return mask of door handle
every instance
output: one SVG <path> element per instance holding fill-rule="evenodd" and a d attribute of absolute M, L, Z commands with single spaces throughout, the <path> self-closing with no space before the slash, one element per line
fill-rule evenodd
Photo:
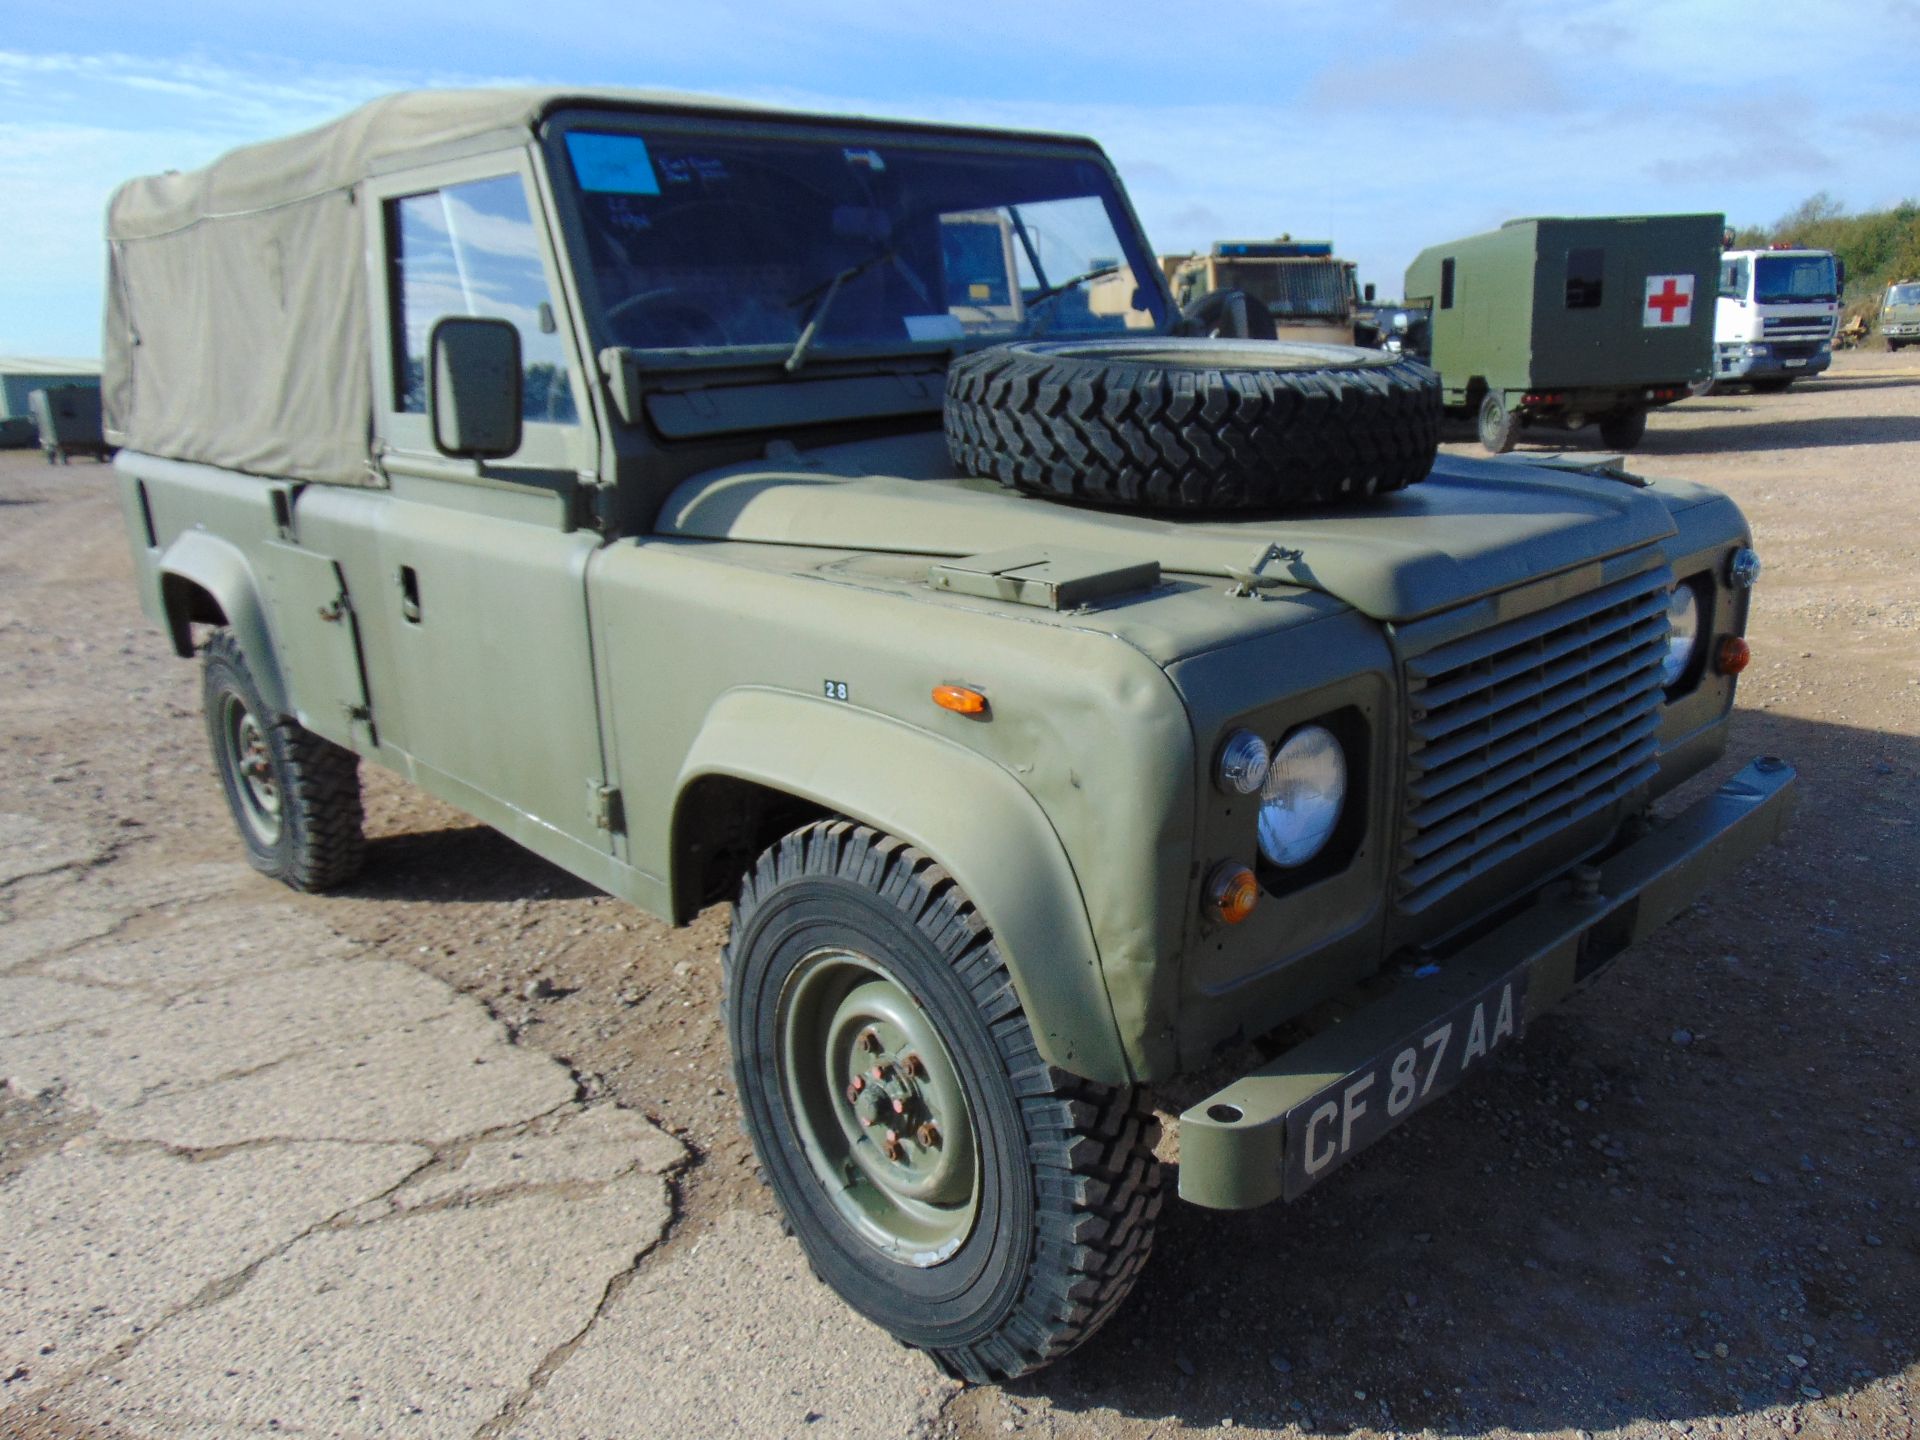
<path fill-rule="evenodd" d="M 401 614 L 407 622 L 417 624 L 422 620 L 422 611 L 417 574 L 411 566 L 401 566 L 398 575 L 398 582 L 401 595 Z"/>

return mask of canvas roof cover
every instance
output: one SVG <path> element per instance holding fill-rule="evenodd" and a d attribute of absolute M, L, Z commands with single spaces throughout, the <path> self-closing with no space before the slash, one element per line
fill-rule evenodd
<path fill-rule="evenodd" d="M 377 99 L 324 126 L 287 138 L 234 150 L 201 170 L 132 180 L 116 191 L 108 211 L 109 270 L 104 341 L 103 395 L 109 439 L 136 450 L 270 476 L 337 483 L 368 483 L 372 410 L 363 225 L 355 189 L 366 176 L 441 146 L 498 132 L 505 145 L 530 136 L 547 114 L 567 106 L 766 113 L 762 107 L 692 95 L 625 89 L 503 88 L 404 92 Z"/>

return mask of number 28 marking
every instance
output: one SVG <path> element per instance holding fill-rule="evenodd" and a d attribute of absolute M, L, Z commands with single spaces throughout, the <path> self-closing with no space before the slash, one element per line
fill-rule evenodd
<path fill-rule="evenodd" d="M 849 700 L 849 689 L 846 681 L 826 680 L 824 684 L 824 697 L 830 700 L 843 701 Z"/>

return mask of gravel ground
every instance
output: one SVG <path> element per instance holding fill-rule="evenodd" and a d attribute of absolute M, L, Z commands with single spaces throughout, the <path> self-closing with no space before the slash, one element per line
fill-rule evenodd
<path fill-rule="evenodd" d="M 342 895 L 309 899 L 236 878 L 235 889 L 298 913 L 356 948 L 418 967 L 481 1002 L 513 1042 L 561 1061 L 587 1101 L 616 1100 L 680 1138 L 693 1157 L 675 1178 L 673 1224 L 627 1293 L 659 1304 L 611 1317 L 555 1363 L 525 1433 L 612 1436 L 660 1434 L 660 1412 L 623 1411 L 607 1399 L 629 1373 L 683 1374 L 718 1349 L 726 1386 L 785 1376 L 784 1409 L 751 1409 L 774 1434 L 809 1435 L 870 1410 L 876 1374 L 904 1398 L 892 1434 L 1157 1438 L 1204 1433 L 1801 1433 L 1912 1437 L 1920 1376 L 1920 1125 L 1915 923 L 1920 885 L 1920 543 L 1920 356 L 1848 353 L 1830 375 L 1781 395 L 1692 399 L 1653 418 L 1637 467 L 1720 485 L 1747 509 L 1765 560 L 1731 754 L 1782 753 L 1801 767 L 1804 798 L 1790 837 L 1529 1033 L 1506 1058 L 1296 1205 L 1230 1216 L 1170 1205 L 1155 1260 L 1129 1306 L 1079 1354 L 1026 1382 L 964 1391 L 936 1379 L 920 1357 L 887 1347 L 847 1364 L 812 1364 L 820 1335 L 851 1323 L 820 1295 L 778 1227 L 736 1125 L 717 1004 L 721 910 L 676 933 L 615 902 L 382 773 L 369 778 L 370 869 Z M 0 806 L 86 834 L 98 868 L 230 863 L 236 851 L 204 751 L 194 668 L 172 660 L 136 610 L 108 474 L 84 464 L 54 472 L 20 455 L 0 457 Z M 87 1126 L 58 1096 L 0 1092 L 0 1197 Z M 674 1415 L 696 1415 L 717 1389 L 667 1380 Z M 757 1307 L 740 1295 L 739 1274 L 763 1274 L 772 1299 Z M 1591 432 L 1554 438 L 1558 449 L 1598 445 Z"/>

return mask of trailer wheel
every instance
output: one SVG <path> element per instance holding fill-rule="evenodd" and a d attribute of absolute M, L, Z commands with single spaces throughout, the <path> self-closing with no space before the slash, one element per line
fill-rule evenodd
<path fill-rule="evenodd" d="M 1424 479 L 1437 453 L 1441 405 L 1438 376 L 1415 359 L 1351 347 L 1294 342 L 1151 337 L 999 345 L 958 359 L 948 370 L 945 425 L 950 454 L 958 467 L 1012 488 L 1054 498 L 1153 511 L 1276 509 L 1365 499 Z"/>
<path fill-rule="evenodd" d="M 762 854 L 742 883 L 724 961 L 726 1018 L 745 1123 L 767 1181 L 818 1276 L 858 1312 L 968 1381 L 1013 1378 L 1065 1354 L 1097 1330 L 1131 1289 L 1148 1257 L 1162 1199 L 1153 1114 L 1142 1089 L 1082 1081 L 1043 1062 L 992 933 L 949 875 L 912 846 L 850 821 L 824 821 L 791 833 Z"/>
<path fill-rule="evenodd" d="M 1478 417 L 1478 429 L 1481 445 L 1492 454 L 1505 454 L 1513 450 L 1517 441 L 1520 425 L 1518 418 L 1506 405 L 1500 391 L 1488 391 L 1481 404 Z"/>
<path fill-rule="evenodd" d="M 1646 410 L 1631 409 L 1604 415 L 1599 422 L 1600 434 L 1605 447 L 1629 452 L 1637 447 L 1644 437 L 1647 421 Z"/>

